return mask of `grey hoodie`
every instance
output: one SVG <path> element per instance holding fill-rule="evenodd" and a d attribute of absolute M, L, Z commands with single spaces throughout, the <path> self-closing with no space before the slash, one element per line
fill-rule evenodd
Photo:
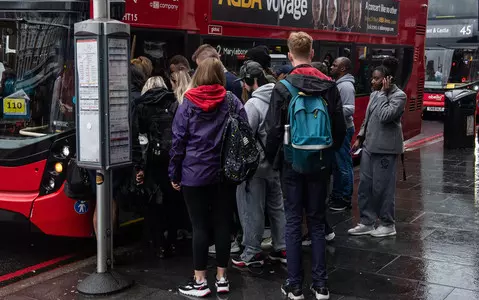
<path fill-rule="evenodd" d="M 351 74 L 347 74 L 340 78 L 336 81 L 337 87 L 339 91 L 343 106 L 343 112 L 346 122 L 347 128 L 353 127 L 354 125 L 353 121 L 353 117 L 355 109 L 355 86 L 354 88 L 355 80 Z"/>
<path fill-rule="evenodd" d="M 269 83 L 260 87 L 252 93 L 252 97 L 246 103 L 244 107 L 247 115 L 249 123 L 256 137 L 261 140 L 264 147 L 267 139 L 265 124 L 266 115 L 268 111 L 270 104 L 271 95 L 275 85 L 274 83 Z M 266 159 L 263 151 L 261 151 L 261 157 L 260 164 L 256 173 L 255 176 L 264 178 L 278 176 L 278 174 L 272 167 Z"/>

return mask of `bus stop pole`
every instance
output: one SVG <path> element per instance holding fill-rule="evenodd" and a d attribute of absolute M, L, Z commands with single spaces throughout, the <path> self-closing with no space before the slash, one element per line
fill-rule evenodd
<path fill-rule="evenodd" d="M 97 273 L 104 273 L 109 271 L 113 263 L 113 242 L 112 237 L 113 221 L 111 217 L 113 212 L 112 213 L 111 184 L 111 171 L 104 168 L 97 171 L 97 221 Z M 93 19 L 109 19 L 109 0 L 93 0 Z"/>
<path fill-rule="evenodd" d="M 93 0 L 93 19 L 109 19 L 110 14 L 109 9 L 109 0 Z"/>

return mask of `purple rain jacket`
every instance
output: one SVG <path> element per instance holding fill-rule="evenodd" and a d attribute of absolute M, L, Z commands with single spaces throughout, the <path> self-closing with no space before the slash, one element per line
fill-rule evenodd
<path fill-rule="evenodd" d="M 172 127 L 173 135 L 170 155 L 169 176 L 172 182 L 179 183 L 184 186 L 204 186 L 220 182 L 221 159 L 222 141 L 228 115 L 228 105 L 226 99 L 226 89 L 220 85 L 211 85 L 209 86 L 202 86 L 190 90 L 185 94 L 184 101 L 179 107 L 174 118 Z M 233 93 L 236 111 L 246 121 L 247 115 L 241 102 Z"/>

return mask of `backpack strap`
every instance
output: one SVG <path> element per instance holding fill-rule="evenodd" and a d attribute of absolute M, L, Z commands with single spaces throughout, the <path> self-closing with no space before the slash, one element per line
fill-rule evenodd
<path fill-rule="evenodd" d="M 236 107 L 234 101 L 233 94 L 229 91 L 227 91 L 226 96 L 226 101 L 228 101 L 227 106 L 228 104 L 228 111 L 230 115 L 234 115 L 236 111 Z"/>
<path fill-rule="evenodd" d="M 288 89 L 288 90 L 292 96 L 293 97 L 297 94 L 299 93 L 299 89 L 295 87 L 285 79 L 279 81 Z"/>
<path fill-rule="evenodd" d="M 299 92 L 299 89 L 295 87 L 285 79 L 284 79 L 280 81 L 287 89 L 291 95 L 293 100 L 298 94 Z M 291 101 L 288 106 L 287 116 L 287 120 L 288 124 L 291 124 L 292 120 L 289 118 L 292 118 L 290 113 L 293 102 L 294 101 Z"/>

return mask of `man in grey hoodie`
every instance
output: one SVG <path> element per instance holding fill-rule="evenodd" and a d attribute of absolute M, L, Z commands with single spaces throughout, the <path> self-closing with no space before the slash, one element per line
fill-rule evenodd
<path fill-rule="evenodd" d="M 259 63 L 250 60 L 245 62 L 240 71 L 240 78 L 248 92 L 252 92 L 252 98 L 246 102 L 245 107 L 250 126 L 257 138 L 258 146 L 261 150 L 260 164 L 254 177 L 237 187 L 237 202 L 239 215 L 243 230 L 243 244 L 245 248 L 242 254 L 231 258 L 233 263 L 236 267 L 246 267 L 252 265 L 264 265 L 264 260 L 262 253 L 261 244 L 265 226 L 265 209 L 270 217 L 271 231 L 274 251 L 269 255 L 269 259 L 286 263 L 285 222 L 284 206 L 280 181 L 279 172 L 274 170 L 272 166 L 265 157 L 264 151 L 267 138 L 265 124 L 266 115 L 269 108 L 271 95 L 275 85 L 274 83 L 268 83 L 264 70 Z"/>
<path fill-rule="evenodd" d="M 336 163 L 333 169 L 333 189 L 330 200 L 330 209 L 336 211 L 342 211 L 351 207 L 351 200 L 353 192 L 354 179 L 353 176 L 353 163 L 350 151 L 351 147 L 351 141 L 355 131 L 353 120 L 353 116 L 355 109 L 355 78 L 350 74 L 352 65 L 350 60 L 345 57 L 338 57 L 333 63 L 331 67 L 331 75 L 336 81 L 337 87 L 339 91 L 343 106 L 343 112 L 346 122 L 347 132 L 342 146 L 336 153 Z"/>

